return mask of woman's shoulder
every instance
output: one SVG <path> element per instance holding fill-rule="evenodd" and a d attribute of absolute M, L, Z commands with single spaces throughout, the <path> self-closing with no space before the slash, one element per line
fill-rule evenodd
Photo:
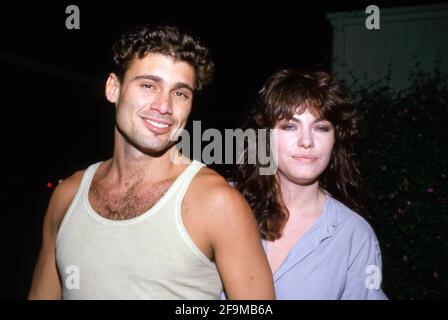
<path fill-rule="evenodd" d="M 328 209 L 330 213 L 333 217 L 333 221 L 336 228 L 343 230 L 345 235 L 350 235 L 357 238 L 373 238 L 376 242 L 376 236 L 374 231 L 372 227 L 368 221 L 363 217 L 359 214 L 348 207 L 345 204 L 330 196 L 329 195 L 328 202 L 329 200 Z"/>

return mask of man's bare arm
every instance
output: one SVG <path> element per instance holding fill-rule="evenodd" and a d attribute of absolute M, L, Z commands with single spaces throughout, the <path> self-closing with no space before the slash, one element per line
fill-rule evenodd
<path fill-rule="evenodd" d="M 242 195 L 235 189 L 227 184 L 224 179 L 209 179 L 209 183 L 203 183 L 201 187 L 203 193 L 202 210 L 207 210 L 207 225 L 206 232 L 212 247 L 213 253 L 225 290 L 228 299 L 275 299 L 272 273 L 266 256 L 263 249 L 257 224 L 254 216 L 249 206 Z"/>
<path fill-rule="evenodd" d="M 56 265 L 55 252 L 55 246 L 57 233 L 60 224 L 68 208 L 76 193 L 81 181 L 83 172 L 79 171 L 67 179 L 57 186 L 52 195 L 44 218 L 42 236 L 42 244 L 36 266 L 34 271 L 31 288 L 27 299 L 61 299 L 61 285 Z"/>

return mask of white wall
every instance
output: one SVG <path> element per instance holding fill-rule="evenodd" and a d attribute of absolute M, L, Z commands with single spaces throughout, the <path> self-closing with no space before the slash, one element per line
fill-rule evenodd
<path fill-rule="evenodd" d="M 333 71 L 341 78 L 350 82 L 349 72 L 361 79 L 364 73 L 370 80 L 376 80 L 387 74 L 388 67 L 391 63 L 391 87 L 398 89 L 407 87 L 409 74 L 418 60 L 421 64 L 421 71 L 432 72 L 437 64 L 437 60 L 443 59 L 438 68 L 443 72 L 448 73 L 448 3 L 443 4 L 427 5 L 410 7 L 388 8 L 380 8 L 380 30 L 368 30 L 365 25 L 366 18 L 370 15 L 364 11 L 328 13 L 327 17 L 333 28 Z"/>

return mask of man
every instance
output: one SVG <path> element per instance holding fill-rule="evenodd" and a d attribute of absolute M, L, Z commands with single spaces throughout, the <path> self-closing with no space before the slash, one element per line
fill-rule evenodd
<path fill-rule="evenodd" d="M 51 198 L 44 221 L 42 246 L 34 274 L 29 299 L 219 299 L 223 287 L 228 299 L 273 299 L 274 295 L 271 271 L 263 251 L 255 219 L 243 197 L 220 176 L 200 163 L 186 159 L 176 149 L 173 139 L 185 125 L 192 106 L 193 95 L 211 80 L 213 69 L 207 50 L 198 40 L 174 27 L 165 26 L 153 28 L 142 26 L 127 31 L 113 47 L 116 70 L 108 76 L 106 87 L 106 97 L 116 107 L 116 120 L 113 155 L 111 159 L 90 166 L 87 170 L 76 173 L 58 185 Z M 173 154 L 184 161 L 173 161 Z"/>

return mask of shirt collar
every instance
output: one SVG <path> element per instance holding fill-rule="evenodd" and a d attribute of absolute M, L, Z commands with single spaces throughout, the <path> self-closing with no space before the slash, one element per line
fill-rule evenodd
<path fill-rule="evenodd" d="M 322 215 L 315 223 L 294 246 L 289 253 L 274 275 L 274 281 L 278 280 L 283 275 L 295 265 L 297 264 L 316 249 L 322 241 L 332 236 L 336 229 L 337 221 L 336 212 L 332 208 L 334 199 L 327 192 Z M 263 239 L 263 246 L 266 253 L 267 251 L 268 241 Z"/>

